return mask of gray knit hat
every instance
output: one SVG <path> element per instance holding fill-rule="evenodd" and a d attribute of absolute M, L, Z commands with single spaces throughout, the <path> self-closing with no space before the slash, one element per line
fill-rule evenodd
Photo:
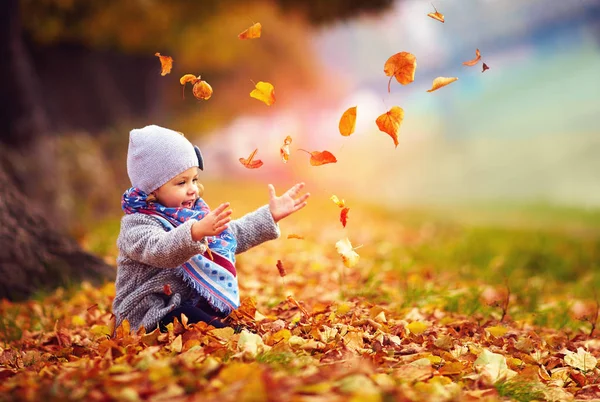
<path fill-rule="evenodd" d="M 158 188 L 177 175 L 196 165 L 203 170 L 203 160 L 199 148 L 195 146 L 181 134 L 175 131 L 154 125 L 150 125 L 143 128 L 130 130 L 130 135 L 127 162 L 127 170 L 132 186 L 136 187 L 148 194 Z"/>

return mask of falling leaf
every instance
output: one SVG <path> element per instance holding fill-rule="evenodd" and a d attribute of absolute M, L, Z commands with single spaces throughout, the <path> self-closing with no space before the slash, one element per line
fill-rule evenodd
<path fill-rule="evenodd" d="M 343 227 L 346 227 L 346 225 L 348 217 L 349 208 L 348 207 L 344 207 L 346 208 L 343 208 L 340 214 L 340 222 L 342 223 Z"/>
<path fill-rule="evenodd" d="M 328 151 L 316 151 L 310 152 L 303 149 L 298 149 L 311 155 L 310 162 L 311 166 L 318 166 L 330 163 L 336 163 L 337 161 L 336 157 Z"/>
<path fill-rule="evenodd" d="M 344 199 L 340 200 L 336 195 L 332 195 L 330 198 L 338 207 L 343 208 L 345 207 L 345 201 Z"/>
<path fill-rule="evenodd" d="M 400 84 L 406 85 L 414 81 L 415 72 L 417 64 L 416 63 L 416 58 L 413 54 L 406 52 L 400 52 L 390 57 L 386 62 L 384 66 L 384 72 L 386 76 L 390 76 L 390 79 L 388 83 L 388 92 L 392 92 L 390 87 L 392 78 L 395 77 Z"/>
<path fill-rule="evenodd" d="M 428 13 L 427 16 L 428 16 L 443 23 L 445 22 L 444 17 L 444 15 L 438 12 L 435 6 L 433 6 L 435 11 L 434 13 Z"/>
<path fill-rule="evenodd" d="M 155 52 L 155 56 L 159 57 L 159 58 L 161 65 L 161 76 L 165 76 L 165 75 L 170 73 L 172 68 L 173 61 L 172 57 L 168 56 L 162 56 L 159 52 Z"/>
<path fill-rule="evenodd" d="M 279 273 L 281 277 L 282 277 L 286 276 L 286 272 L 285 268 L 282 263 L 281 260 L 277 260 L 277 261 L 276 265 Z"/>
<path fill-rule="evenodd" d="M 275 103 L 274 88 L 272 84 L 267 82 L 260 81 L 255 85 L 255 89 L 251 90 L 250 96 L 263 102 L 269 106 Z"/>
<path fill-rule="evenodd" d="M 304 238 L 305 237 L 297 234 L 289 234 L 287 237 L 287 239 L 298 239 L 303 240 Z"/>
<path fill-rule="evenodd" d="M 346 267 L 350 268 L 357 264 L 359 260 L 360 256 L 355 252 L 348 238 L 338 241 L 335 245 L 337 252 L 341 255 L 343 262 Z"/>
<path fill-rule="evenodd" d="M 185 86 L 185 84 L 189 82 L 190 83 L 193 85 L 194 84 L 199 80 L 200 80 L 200 76 L 197 77 L 192 74 L 184 74 L 180 79 L 180 84 Z"/>
<path fill-rule="evenodd" d="M 489 69 L 489 67 L 484 61 L 482 69 L 482 73 Z"/>
<path fill-rule="evenodd" d="M 473 66 L 477 64 L 481 58 L 481 55 L 479 49 L 476 49 L 476 58 L 469 61 L 463 62 L 462 64 L 466 66 Z"/>
<path fill-rule="evenodd" d="M 432 87 L 431 89 L 427 90 L 427 92 L 432 92 L 440 88 L 448 85 L 453 82 L 458 80 L 458 78 L 456 77 L 438 77 L 433 80 Z"/>
<path fill-rule="evenodd" d="M 585 350 L 581 347 L 577 348 L 577 353 L 566 350 L 564 359 L 565 363 L 572 367 L 573 367 L 585 372 L 592 370 L 596 367 L 597 363 L 597 359 L 591 354 Z"/>
<path fill-rule="evenodd" d="M 355 130 L 356 119 L 357 113 L 357 107 L 355 106 L 349 108 L 345 111 L 340 119 L 339 124 L 339 131 L 342 136 L 348 136 L 352 134 Z"/>
<path fill-rule="evenodd" d="M 260 38 L 262 29 L 261 23 L 255 23 L 247 29 L 242 32 L 238 35 L 238 38 L 243 40 L 247 39 L 251 39 Z"/>
<path fill-rule="evenodd" d="M 261 167 L 264 163 L 260 160 L 253 160 L 254 157 L 257 152 L 258 149 L 255 149 L 250 155 L 247 159 L 243 158 L 239 158 L 239 160 L 246 168 L 251 169 L 255 169 Z"/>
<path fill-rule="evenodd" d="M 170 286 L 169 284 L 165 284 L 163 287 L 163 291 L 165 295 L 169 296 L 172 295 L 172 291 Z"/>
<path fill-rule="evenodd" d="M 404 113 L 403 109 L 397 106 L 393 106 L 389 111 L 381 115 L 376 119 L 376 123 L 380 131 L 384 132 L 391 136 L 393 140 L 396 148 L 398 144 L 398 133 L 399 129 L 404 117 Z"/>
<path fill-rule="evenodd" d="M 289 147 L 292 141 L 292 140 L 291 136 L 287 136 L 284 141 L 283 145 L 280 149 L 280 154 L 282 158 L 283 163 L 287 163 L 289 159 L 290 152 L 290 148 Z"/>
<path fill-rule="evenodd" d="M 194 96 L 198 99 L 207 100 L 212 96 L 213 92 L 212 88 L 206 81 L 200 80 L 193 85 L 193 92 Z"/>

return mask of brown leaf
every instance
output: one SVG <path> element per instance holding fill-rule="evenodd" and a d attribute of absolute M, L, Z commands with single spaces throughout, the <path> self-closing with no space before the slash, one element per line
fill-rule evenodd
<path fill-rule="evenodd" d="M 482 68 L 482 73 L 489 69 L 489 67 L 484 61 Z"/>
<path fill-rule="evenodd" d="M 343 227 L 346 227 L 346 225 L 348 217 L 349 208 L 347 207 L 346 207 L 342 209 L 340 215 L 340 222 L 342 223 Z"/>
<path fill-rule="evenodd" d="M 281 260 L 277 260 L 277 261 L 276 265 L 279 273 L 281 277 L 282 277 L 286 276 L 286 272 L 285 268 L 282 263 Z"/>
<path fill-rule="evenodd" d="M 287 136 L 284 141 L 283 145 L 280 149 L 280 153 L 283 163 L 287 163 L 289 159 L 290 151 L 290 147 L 289 147 L 292 141 L 292 140 L 291 136 Z"/>
<path fill-rule="evenodd" d="M 384 72 L 386 76 L 390 76 L 390 79 L 388 83 L 388 92 L 392 92 L 390 86 L 392 77 L 395 77 L 400 84 L 406 85 L 414 81 L 414 78 L 417 64 L 416 63 L 416 58 L 413 54 L 406 52 L 400 52 L 390 57 L 386 62 L 384 66 Z"/>
<path fill-rule="evenodd" d="M 438 89 L 448 85 L 453 82 L 458 80 L 458 78 L 456 77 L 438 77 L 433 80 L 432 87 L 431 89 L 427 90 L 427 92 L 432 92 Z"/>
<path fill-rule="evenodd" d="M 262 28 L 261 23 L 255 23 L 247 29 L 242 32 L 238 35 L 238 38 L 243 40 L 247 39 L 251 39 L 260 38 L 261 36 Z"/>
<path fill-rule="evenodd" d="M 473 59 L 469 61 L 463 62 L 462 64 L 466 66 L 473 66 L 477 64 L 481 58 L 481 55 L 479 49 L 476 49 L 476 57 Z"/>
<path fill-rule="evenodd" d="M 303 149 L 298 150 L 303 151 L 311 155 L 310 162 L 311 166 L 318 166 L 330 163 L 335 163 L 338 161 L 333 154 L 326 150 L 321 152 L 317 151 L 310 152 Z"/>
<path fill-rule="evenodd" d="M 251 169 L 255 169 L 261 167 L 264 163 L 260 160 L 253 160 L 254 157 L 257 152 L 258 149 L 255 149 L 250 155 L 247 159 L 243 158 L 239 158 L 239 160 L 246 168 Z"/>
<path fill-rule="evenodd" d="M 168 296 L 172 295 L 172 291 L 170 286 L 169 284 L 165 284 L 163 287 L 163 293 Z"/>
<path fill-rule="evenodd" d="M 376 123 L 380 131 L 384 132 L 391 136 L 393 140 L 396 148 L 398 144 L 398 133 L 399 129 L 404 117 L 404 113 L 403 109 L 397 106 L 393 106 L 389 111 L 381 115 L 376 119 Z"/>
<path fill-rule="evenodd" d="M 343 114 L 340 119 L 339 124 L 339 131 L 342 136 L 348 136 L 352 134 L 355 130 L 356 119 L 357 113 L 357 107 L 355 106 L 347 109 Z"/>
<path fill-rule="evenodd" d="M 435 6 L 433 6 L 435 11 L 434 13 L 428 13 L 427 16 L 428 16 L 439 21 L 443 23 L 445 22 L 444 17 L 444 15 L 438 12 Z"/>
<path fill-rule="evenodd" d="M 162 56 L 159 52 L 155 52 L 155 56 L 159 57 L 159 58 L 161 65 L 161 76 L 165 76 L 165 75 L 170 73 L 172 68 L 173 61 L 172 57 L 168 56 Z"/>

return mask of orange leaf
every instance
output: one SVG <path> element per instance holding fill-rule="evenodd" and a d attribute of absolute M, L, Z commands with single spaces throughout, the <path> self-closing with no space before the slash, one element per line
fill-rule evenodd
<path fill-rule="evenodd" d="M 165 284 L 163 287 L 163 291 L 165 295 L 169 296 L 173 293 L 172 292 L 171 288 L 169 284 Z"/>
<path fill-rule="evenodd" d="M 206 81 L 200 80 L 193 85 L 193 93 L 196 98 L 200 100 L 200 99 L 207 100 L 212 96 L 213 92 L 212 88 Z"/>
<path fill-rule="evenodd" d="M 290 295 L 288 295 L 286 299 L 300 309 L 301 312 L 308 318 L 310 318 L 310 315 L 307 310 L 303 307 Z"/>
<path fill-rule="evenodd" d="M 349 208 L 348 207 L 344 207 L 346 208 L 343 208 L 340 214 L 340 222 L 342 223 L 343 227 L 346 227 L 346 225 L 348 217 Z"/>
<path fill-rule="evenodd" d="M 352 134 L 355 130 L 355 126 L 357 113 L 357 106 L 351 107 L 346 110 L 343 114 L 340 120 L 339 125 L 339 130 L 342 136 L 348 136 Z"/>
<path fill-rule="evenodd" d="M 397 81 L 402 85 L 406 85 L 414 81 L 414 79 L 416 68 L 416 58 L 413 54 L 406 52 L 400 52 L 390 57 L 386 62 L 384 66 L 384 72 L 386 76 L 390 76 L 390 79 L 388 83 L 388 92 L 391 92 L 390 84 L 391 84 L 392 77 L 396 77 Z"/>
<path fill-rule="evenodd" d="M 427 90 L 427 92 L 432 92 L 438 89 L 448 85 L 453 82 L 458 80 L 458 78 L 456 77 L 438 77 L 433 80 L 432 87 L 431 89 Z"/>
<path fill-rule="evenodd" d="M 180 84 L 183 85 L 184 85 L 189 82 L 193 85 L 199 80 L 200 80 L 200 76 L 197 77 L 192 74 L 184 74 L 180 79 Z"/>
<path fill-rule="evenodd" d="M 380 131 L 384 132 L 391 136 L 393 140 L 396 148 L 398 144 L 398 133 L 399 129 L 404 117 L 404 113 L 403 109 L 397 106 L 393 106 L 389 111 L 381 115 L 376 119 L 376 123 Z"/>
<path fill-rule="evenodd" d="M 173 61 L 172 57 L 168 56 L 162 56 L 159 52 L 155 52 L 155 56 L 159 57 L 159 58 L 161 65 L 161 76 L 165 76 L 165 75 L 170 73 L 172 68 Z"/>
<path fill-rule="evenodd" d="M 443 23 L 445 22 L 444 17 L 444 15 L 438 12 L 435 6 L 434 7 L 435 12 L 433 13 L 428 13 L 427 16 L 428 16 L 439 21 Z"/>
<path fill-rule="evenodd" d="M 238 35 L 238 38 L 243 40 L 246 39 L 251 39 L 260 38 L 262 28 L 261 23 L 255 23 L 250 27 L 242 32 Z"/>
<path fill-rule="evenodd" d="M 287 239 L 298 239 L 303 240 L 304 238 L 305 237 L 297 234 L 289 234 L 287 237 Z"/>
<path fill-rule="evenodd" d="M 272 84 L 267 82 L 260 81 L 255 85 L 255 89 L 251 91 L 250 96 L 263 102 L 269 106 L 275 103 L 274 88 Z"/>
<path fill-rule="evenodd" d="M 282 277 L 286 276 L 286 271 L 282 264 L 281 260 L 277 260 L 277 261 L 276 265 L 280 275 Z"/>
<path fill-rule="evenodd" d="M 468 66 L 473 66 L 477 64 L 481 58 L 481 57 L 479 49 L 476 49 L 476 58 L 472 60 L 464 62 L 461 64 Z"/>
<path fill-rule="evenodd" d="M 255 149 L 250 155 L 247 159 L 243 158 L 239 158 L 239 160 L 245 167 L 249 169 L 253 169 L 261 167 L 264 163 L 260 160 L 253 160 L 254 157 L 257 152 L 258 149 Z"/>
<path fill-rule="evenodd" d="M 321 152 L 317 151 L 309 152 L 303 149 L 298 149 L 305 152 L 311 155 L 310 162 L 311 166 L 318 166 L 330 163 L 336 163 L 337 161 L 336 157 L 333 154 L 326 150 Z"/>
<path fill-rule="evenodd" d="M 291 144 L 292 140 L 291 136 L 287 136 L 284 141 L 283 145 L 280 149 L 280 154 L 284 164 L 285 162 L 286 164 L 289 159 L 290 152 L 289 145 Z"/>
<path fill-rule="evenodd" d="M 484 62 L 483 64 L 482 73 L 489 69 L 489 66 Z"/>
<path fill-rule="evenodd" d="M 336 195 L 332 195 L 330 198 L 338 207 L 343 208 L 345 207 L 345 201 L 344 199 L 340 200 Z"/>

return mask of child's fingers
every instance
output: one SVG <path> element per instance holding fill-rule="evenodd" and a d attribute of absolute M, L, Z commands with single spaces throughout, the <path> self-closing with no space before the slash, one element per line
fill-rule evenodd
<path fill-rule="evenodd" d="M 305 201 L 310 197 L 310 193 L 306 193 L 296 200 L 295 201 L 295 206 L 296 206 L 302 203 L 306 204 Z"/>
<path fill-rule="evenodd" d="M 230 204 L 229 202 L 225 202 L 220 205 L 215 209 L 212 212 L 216 215 L 220 214 L 223 211 L 230 206 Z"/>
<path fill-rule="evenodd" d="M 272 199 L 276 197 L 276 194 L 274 186 L 272 184 L 268 184 L 269 194 L 270 199 Z"/>

